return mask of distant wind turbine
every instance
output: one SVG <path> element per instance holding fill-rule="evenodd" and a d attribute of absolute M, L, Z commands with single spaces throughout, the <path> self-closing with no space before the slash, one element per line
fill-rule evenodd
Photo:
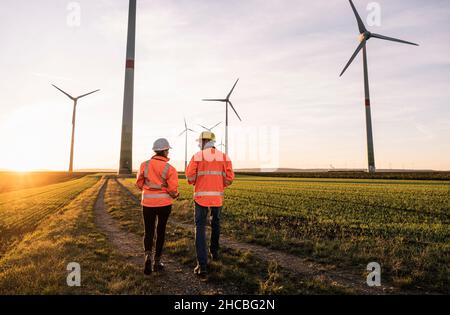
<path fill-rule="evenodd" d="M 223 123 L 221 122 L 218 123 L 212 127 L 210 128 L 208 128 L 204 126 L 199 124 L 199 126 L 203 128 L 203 129 L 207 131 L 212 132 L 213 130 L 214 129 L 221 124 Z"/>
<path fill-rule="evenodd" d="M 225 153 L 228 154 L 228 127 L 229 123 L 228 106 L 232 106 L 231 107 L 241 122 L 242 120 L 233 105 L 230 100 L 230 98 L 236 86 L 239 81 L 239 79 L 238 78 L 236 82 L 229 93 L 225 99 L 205 99 L 202 101 L 213 102 L 221 102 L 225 103 L 226 107 L 225 131 Z"/>
<path fill-rule="evenodd" d="M 219 148 L 223 148 L 224 147 L 223 140 L 222 138 L 221 141 L 219 145 L 218 146 Z"/>
<path fill-rule="evenodd" d="M 73 109 L 72 124 L 72 128 L 71 145 L 70 156 L 69 173 L 73 173 L 73 165 L 74 145 L 75 126 L 76 120 L 76 112 L 77 104 L 78 100 L 82 98 L 97 92 L 101 90 L 96 90 L 82 95 L 77 97 L 74 97 L 70 95 L 55 85 L 52 84 L 53 88 L 54 87 L 65 95 L 69 98 L 74 102 Z"/>
<path fill-rule="evenodd" d="M 185 134 L 185 172 L 187 168 L 187 156 L 188 138 L 188 133 L 191 132 L 196 132 L 188 127 L 187 123 L 185 118 L 184 117 L 184 122 L 185 128 L 182 133 L 179 134 L 179 137 Z"/>
<path fill-rule="evenodd" d="M 363 50 L 364 85 L 365 89 L 365 98 L 366 120 L 367 143 L 368 151 L 368 169 L 370 173 L 374 173 L 376 171 L 374 154 L 372 126 L 371 111 L 369 84 L 366 42 L 371 38 L 374 38 L 411 45 L 420 46 L 414 43 L 369 32 L 366 28 L 352 1 L 353 0 L 349 0 L 351 6 L 357 21 L 360 34 L 360 43 L 356 50 L 343 70 L 340 75 L 341 77 L 353 61 L 361 50 Z"/>

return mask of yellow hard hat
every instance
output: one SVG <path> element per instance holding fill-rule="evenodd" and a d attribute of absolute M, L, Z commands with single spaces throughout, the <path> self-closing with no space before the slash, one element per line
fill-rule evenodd
<path fill-rule="evenodd" d="M 199 141 L 199 142 L 203 140 L 215 141 L 216 139 L 216 137 L 214 133 L 213 132 L 205 131 L 201 133 L 197 141 Z"/>

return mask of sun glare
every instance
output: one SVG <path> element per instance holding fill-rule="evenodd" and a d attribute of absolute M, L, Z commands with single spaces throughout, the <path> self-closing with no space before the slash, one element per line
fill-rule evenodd
<path fill-rule="evenodd" d="M 61 148 L 61 139 L 65 134 L 60 130 L 66 130 L 66 126 L 62 125 L 56 120 L 51 118 L 48 114 L 53 109 L 49 106 L 36 104 L 35 106 L 30 106 L 19 109 L 9 115 L 5 122 L 1 124 L 0 130 L 1 134 L 10 136 L 0 138 L 0 147 L 7 148 L 0 156 L 0 168 L 22 173 L 38 170 L 46 169 L 51 170 L 64 168 L 62 162 L 65 162 L 64 155 L 66 151 Z"/>

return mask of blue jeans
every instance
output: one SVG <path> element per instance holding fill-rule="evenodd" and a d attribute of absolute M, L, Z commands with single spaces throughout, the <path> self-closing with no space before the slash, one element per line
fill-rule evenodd
<path fill-rule="evenodd" d="M 210 249 L 211 253 L 217 253 L 219 249 L 220 227 L 220 218 L 222 207 L 204 207 L 196 203 L 195 204 L 195 219 L 196 229 L 195 240 L 197 257 L 197 261 L 200 266 L 206 267 L 208 258 L 206 239 L 206 229 L 208 210 L 211 209 L 211 236 Z"/>

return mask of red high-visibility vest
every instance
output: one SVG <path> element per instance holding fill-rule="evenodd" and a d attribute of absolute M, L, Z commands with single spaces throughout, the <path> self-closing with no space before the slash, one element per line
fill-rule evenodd
<path fill-rule="evenodd" d="M 169 192 L 174 193 L 178 193 L 178 174 L 175 168 L 168 163 L 169 159 L 161 156 L 154 156 L 152 159 L 141 164 L 137 177 L 136 184 L 138 188 L 142 189 L 142 196 L 141 205 L 148 207 L 160 207 L 172 205 L 174 200 L 169 194 Z"/>
<path fill-rule="evenodd" d="M 224 189 L 232 183 L 235 177 L 232 166 L 232 162 L 226 154 L 214 148 L 207 148 L 195 154 L 192 158 L 186 170 L 186 176 L 189 183 L 190 184 L 195 186 L 194 199 L 199 205 L 206 207 L 220 207 L 223 205 Z"/>

